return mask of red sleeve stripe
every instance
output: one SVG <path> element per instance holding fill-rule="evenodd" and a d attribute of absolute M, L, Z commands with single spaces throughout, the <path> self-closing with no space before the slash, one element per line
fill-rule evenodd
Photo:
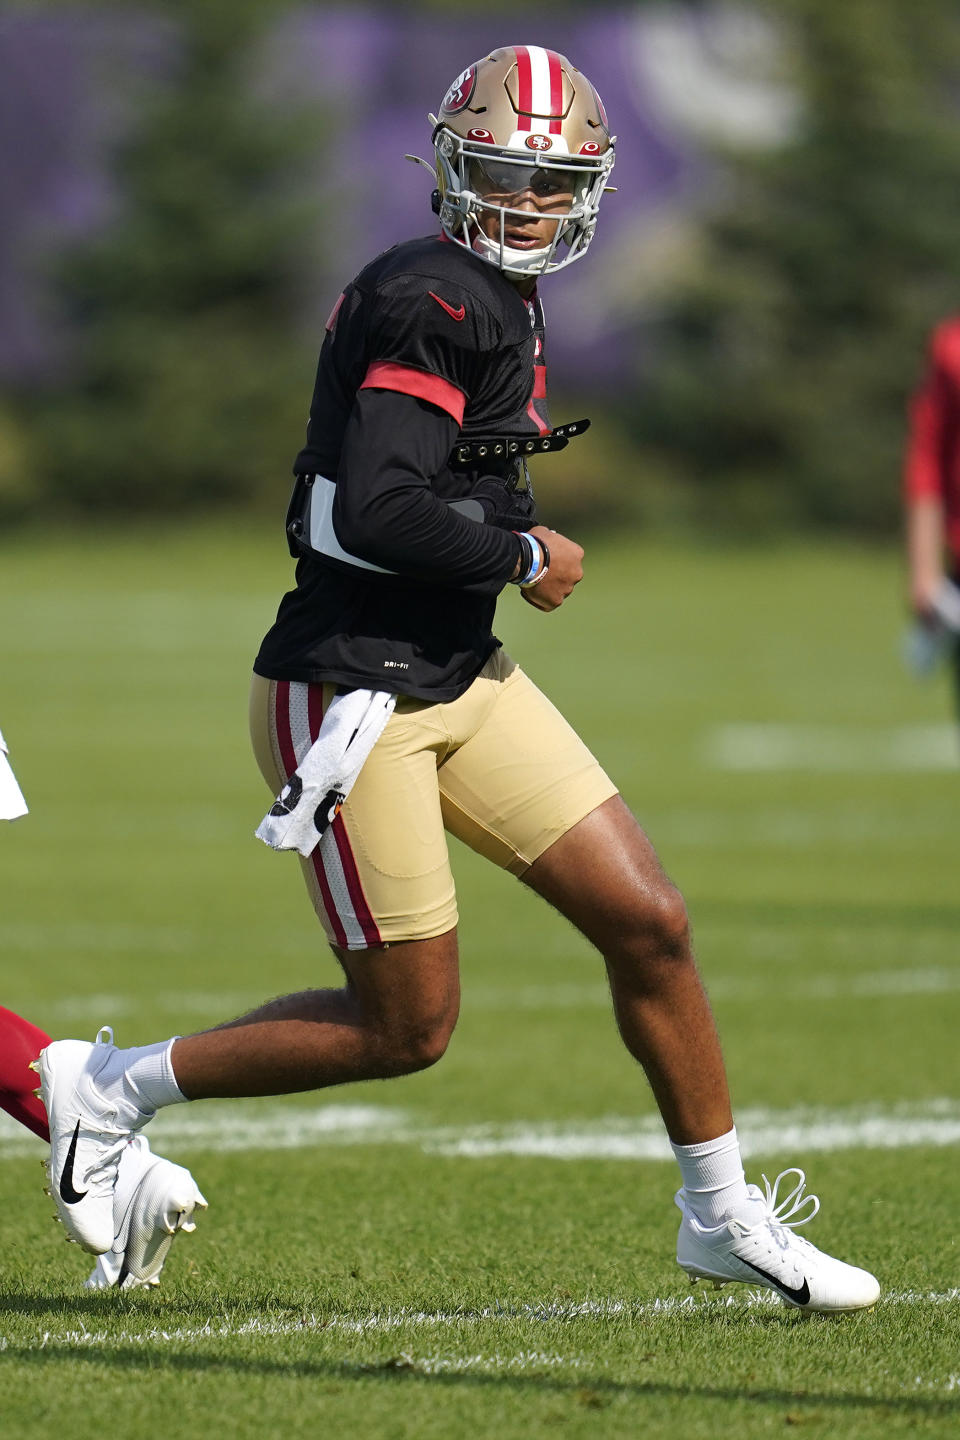
<path fill-rule="evenodd" d="M 453 383 L 442 378 L 401 364 L 381 361 L 375 361 L 370 366 L 359 389 L 371 388 L 388 390 L 404 394 L 430 402 L 450 415 L 457 423 L 462 426 L 466 397 Z"/>

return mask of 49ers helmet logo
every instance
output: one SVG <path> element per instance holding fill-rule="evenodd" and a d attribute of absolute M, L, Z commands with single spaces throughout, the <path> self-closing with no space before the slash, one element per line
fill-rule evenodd
<path fill-rule="evenodd" d="M 553 142 L 549 137 L 541 134 L 534 133 L 528 136 L 525 141 L 526 148 L 540 152 L 544 152 L 552 148 Z"/>
<path fill-rule="evenodd" d="M 458 76 L 448 90 L 443 100 L 441 107 L 442 112 L 449 114 L 456 114 L 463 110 L 467 105 L 472 97 L 476 82 L 477 66 L 472 65 Z"/>

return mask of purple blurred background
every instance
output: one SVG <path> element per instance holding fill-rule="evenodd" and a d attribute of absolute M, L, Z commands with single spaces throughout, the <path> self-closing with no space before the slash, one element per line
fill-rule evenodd
<path fill-rule="evenodd" d="M 506 42 L 543 44 L 567 54 L 599 89 L 619 138 L 613 179 L 620 193 L 606 197 L 590 259 L 551 280 L 547 297 L 553 381 L 595 389 L 617 384 L 627 334 L 633 337 L 687 242 L 698 196 L 712 175 L 699 146 L 704 132 L 747 144 L 774 139 L 783 119 L 784 95 L 765 78 L 771 37 L 749 14 L 676 5 L 570 11 L 524 10 L 517 21 L 354 6 L 276 8 L 277 18 L 253 65 L 252 90 L 277 106 L 318 105 L 335 126 L 320 134 L 314 172 L 323 214 L 314 269 L 298 307 L 307 327 L 318 331 L 339 288 L 368 257 L 397 240 L 432 230 L 429 175 L 403 160 L 405 151 L 431 158 L 427 111 L 435 109 L 451 78 L 486 51 Z M 0 382 L 40 382 L 65 361 L 65 329 L 44 279 L 44 262 L 74 238 L 108 222 L 122 202 L 112 181 L 111 156 L 118 141 L 136 124 L 138 92 L 176 74 L 177 31 L 160 11 L 80 11 L 7 13 L 0 25 Z"/>

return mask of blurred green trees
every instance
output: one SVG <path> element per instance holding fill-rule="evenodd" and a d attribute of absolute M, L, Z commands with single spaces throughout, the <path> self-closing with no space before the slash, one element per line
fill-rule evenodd
<path fill-rule="evenodd" d="M 960 11 L 946 0 L 768 0 L 759 13 L 777 19 L 802 103 L 800 128 L 786 146 L 716 157 L 722 179 L 691 257 L 642 338 L 644 360 L 635 395 L 612 400 L 595 486 L 584 489 L 578 461 L 566 490 L 560 465 L 557 521 L 629 513 L 719 527 L 813 526 L 888 534 L 896 527 L 905 405 L 931 324 L 960 301 Z M 51 501 L 76 510 L 144 512 L 238 504 L 286 489 L 285 465 L 303 429 L 313 357 L 298 346 L 295 311 L 305 248 L 317 233 L 311 187 L 298 173 L 318 147 L 318 119 L 256 98 L 259 43 L 284 10 L 255 0 L 170 0 L 165 8 L 183 34 L 179 70 L 142 104 L 136 131 L 117 161 L 122 211 L 109 228 L 71 254 L 59 280 L 79 341 L 74 365 L 58 384 L 11 398 L 0 415 L 0 514 L 48 513 Z M 643 479 L 628 492 L 623 478 L 629 471 Z"/>
<path fill-rule="evenodd" d="M 919 375 L 926 333 L 933 322 L 960 305 L 960 11 L 941 0 L 776 0 L 798 71 L 804 118 L 791 144 L 760 156 L 728 156 L 721 205 L 711 215 L 697 265 L 659 317 L 655 354 L 631 429 L 680 480 L 694 478 L 709 523 L 771 521 L 878 532 L 894 528 L 899 513 L 898 474 L 908 392 Z"/>
<path fill-rule="evenodd" d="M 257 42 L 279 13 L 253 0 L 177 0 L 164 8 L 176 18 L 179 38 L 175 68 L 148 96 L 138 96 L 136 130 L 116 160 L 121 209 L 113 223 L 62 261 L 58 281 L 78 341 L 73 365 L 59 384 L 20 397 L 15 409 L 26 436 L 30 488 L 19 485 L 19 509 L 111 512 L 160 512 L 240 503 L 266 489 L 286 492 L 286 465 L 302 435 L 312 361 L 296 345 L 291 313 L 305 236 L 314 233 L 303 184 L 295 188 L 297 163 L 316 142 L 315 116 L 292 114 L 258 96 Z"/>

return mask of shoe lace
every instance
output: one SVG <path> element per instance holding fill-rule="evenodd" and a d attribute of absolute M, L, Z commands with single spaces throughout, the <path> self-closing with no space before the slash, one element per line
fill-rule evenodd
<path fill-rule="evenodd" d="M 765 1214 L 753 1226 L 741 1223 L 737 1226 L 743 1235 L 758 1236 L 765 1228 L 770 1239 L 782 1253 L 792 1249 L 806 1251 L 812 1247 L 806 1239 L 794 1234 L 795 1229 L 813 1219 L 820 1209 L 820 1200 L 815 1194 L 804 1194 L 806 1184 L 805 1173 L 797 1167 L 791 1167 L 778 1175 L 772 1185 L 765 1174 L 761 1176 L 765 1189 Z M 796 1183 L 783 1200 L 779 1199 L 780 1185 L 791 1176 L 797 1176 Z"/>
<path fill-rule="evenodd" d="M 127 1145 L 129 1137 L 123 1134 L 115 1143 L 104 1149 L 98 1160 L 95 1171 L 86 1171 L 85 1182 L 96 1190 L 107 1184 L 112 1184 L 115 1179 L 121 1156 Z"/>
<path fill-rule="evenodd" d="M 765 1200 L 768 1210 L 767 1223 L 775 1223 L 792 1229 L 807 1223 L 814 1218 L 820 1208 L 819 1198 L 813 1194 L 804 1194 L 806 1182 L 804 1172 L 797 1167 L 792 1167 L 778 1174 L 772 1186 L 764 1173 L 762 1177 L 765 1189 Z M 779 1189 L 781 1182 L 794 1175 L 798 1177 L 797 1183 L 781 1202 L 777 1204 Z M 811 1208 L 801 1217 L 800 1212 L 807 1206 Z"/>

